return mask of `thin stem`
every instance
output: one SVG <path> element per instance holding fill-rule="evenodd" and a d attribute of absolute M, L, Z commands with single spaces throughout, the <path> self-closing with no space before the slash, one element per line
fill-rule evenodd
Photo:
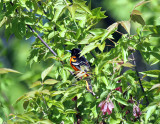
<path fill-rule="evenodd" d="M 95 59 L 96 57 L 93 52 L 90 51 L 91 54 Z"/>
<path fill-rule="evenodd" d="M 50 50 L 53 55 L 57 56 L 57 55 L 48 45 L 38 34 L 33 30 L 35 29 L 32 29 L 30 25 L 27 25 L 30 30 L 35 34 L 36 34 L 37 38 L 40 39 L 43 44 Z"/>
<path fill-rule="evenodd" d="M 116 30 L 116 32 L 122 35 L 124 35 L 124 34 Z"/>
<path fill-rule="evenodd" d="M 149 103 L 149 102 L 144 90 L 140 77 L 138 72 L 137 69 L 135 58 L 133 54 L 134 53 L 131 54 L 133 59 L 133 63 L 135 66 L 135 70 L 138 77 L 138 80 L 140 84 L 142 91 L 145 95 L 146 100 L 147 104 L 146 104 L 148 107 Z"/>

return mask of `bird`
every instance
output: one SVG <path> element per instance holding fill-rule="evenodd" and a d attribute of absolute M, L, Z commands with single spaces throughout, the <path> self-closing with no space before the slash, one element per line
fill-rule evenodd
<path fill-rule="evenodd" d="M 95 94 L 92 90 L 92 87 L 90 81 L 91 83 L 91 79 L 88 77 L 90 76 L 89 72 L 91 72 L 91 67 L 89 63 L 85 57 L 80 55 L 81 54 L 81 50 L 79 48 L 75 48 L 71 50 L 66 50 L 71 53 L 70 62 L 71 67 L 75 70 L 76 76 L 81 79 L 82 79 L 83 77 L 86 82 L 86 88 L 92 95 L 96 95 Z"/>

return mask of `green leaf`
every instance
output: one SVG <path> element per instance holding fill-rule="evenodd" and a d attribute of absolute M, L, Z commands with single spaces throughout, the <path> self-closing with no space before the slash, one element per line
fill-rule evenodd
<path fill-rule="evenodd" d="M 116 96 L 114 97 L 117 102 L 122 104 L 128 106 L 128 102 L 123 98 L 120 97 L 120 96 Z"/>
<path fill-rule="evenodd" d="M 123 120 L 122 119 L 118 118 L 115 118 L 115 119 L 111 117 L 110 117 L 108 121 L 110 124 L 121 124 L 119 123 Z"/>
<path fill-rule="evenodd" d="M 62 68 L 60 74 L 62 78 L 63 81 L 66 81 L 67 79 L 67 74 L 66 70 Z"/>
<path fill-rule="evenodd" d="M 160 87 L 160 83 L 158 84 L 153 85 L 151 89 L 149 90 L 152 90 L 156 88 L 159 88 Z"/>
<path fill-rule="evenodd" d="M 52 85 L 57 83 L 60 82 L 54 79 L 48 79 L 46 80 L 45 80 L 43 84 L 47 84 Z"/>
<path fill-rule="evenodd" d="M 154 37 L 160 37 L 160 25 L 155 26 L 151 25 L 148 25 L 144 27 L 144 30 L 147 30 L 152 32 L 152 34 L 150 34 Z"/>
<path fill-rule="evenodd" d="M 3 23 L 4 25 L 7 20 L 7 17 L 5 15 L 2 20 L 0 22 L 0 27 L 2 27 Z"/>
<path fill-rule="evenodd" d="M 39 93 L 47 94 L 45 95 L 50 95 L 50 91 L 46 89 L 44 90 L 43 90 Z"/>
<path fill-rule="evenodd" d="M 127 61 L 127 55 L 129 53 L 125 50 L 126 49 L 122 47 L 122 55 L 124 63 L 128 62 Z"/>
<path fill-rule="evenodd" d="M 85 101 L 88 102 L 93 102 L 94 100 L 93 95 L 90 93 L 86 93 L 84 97 L 85 97 Z"/>
<path fill-rule="evenodd" d="M 100 77 L 100 78 L 107 87 L 109 84 L 109 83 L 106 77 L 104 76 Z"/>
<path fill-rule="evenodd" d="M 131 20 L 134 22 L 136 22 L 142 25 L 145 25 L 145 22 L 141 15 L 138 14 L 138 12 L 134 13 L 131 13 Z M 137 11 L 138 11 L 138 10 L 137 9 Z"/>
<path fill-rule="evenodd" d="M 107 43 L 103 42 L 102 44 L 98 44 L 98 48 L 99 48 L 102 53 L 105 47 L 105 44 Z"/>
<path fill-rule="evenodd" d="M 27 100 L 28 101 L 24 101 L 23 106 L 24 109 L 28 109 L 27 108 L 29 104 L 29 101 Z"/>
<path fill-rule="evenodd" d="M 0 124 L 3 124 L 3 120 L 4 119 L 0 118 Z"/>
<path fill-rule="evenodd" d="M 67 109 L 65 112 L 65 114 L 67 114 L 74 113 L 72 114 L 77 113 L 77 111 L 73 109 Z"/>
<path fill-rule="evenodd" d="M 160 74 L 160 70 L 148 70 L 150 71 L 139 72 L 142 74 L 153 77 L 158 77 Z"/>
<path fill-rule="evenodd" d="M 55 96 L 61 94 L 62 94 L 66 91 L 52 91 L 51 94 L 51 96 Z"/>
<path fill-rule="evenodd" d="M 105 11 L 101 11 L 101 7 L 96 8 L 92 9 L 92 14 L 94 19 L 95 18 L 99 20 L 107 17 L 105 14 Z"/>
<path fill-rule="evenodd" d="M 55 11 L 53 21 L 56 22 L 62 12 L 66 6 L 67 5 L 60 4 L 56 4 L 55 7 Z"/>
<path fill-rule="evenodd" d="M 146 110 L 147 110 L 147 113 L 144 115 L 145 119 L 145 123 L 147 124 L 148 122 L 148 120 L 153 113 L 156 109 L 156 105 L 152 105 L 154 106 L 148 106 Z"/>
<path fill-rule="evenodd" d="M 83 0 L 73 0 L 73 4 L 77 5 L 78 6 L 85 11 L 90 14 L 92 14 L 88 6 L 87 7 L 85 3 L 87 2 Z"/>
<path fill-rule="evenodd" d="M 72 5 L 67 7 L 71 14 L 73 19 L 75 18 L 75 14 L 77 7 L 77 5 L 75 4 Z"/>
<path fill-rule="evenodd" d="M 159 60 L 160 60 L 160 54 L 159 54 L 155 52 L 150 52 L 150 54 L 151 54 L 156 58 Z"/>
<path fill-rule="evenodd" d="M 94 35 L 100 35 L 105 32 L 105 29 L 97 28 L 90 30 L 89 32 Z"/>
<path fill-rule="evenodd" d="M 14 73 L 21 73 L 17 71 L 12 69 L 6 68 L 0 68 L 0 74 L 3 74 L 11 72 Z"/>
<path fill-rule="evenodd" d="M 130 30 L 131 26 L 130 21 L 121 21 L 120 23 L 124 29 L 129 33 L 127 34 L 130 34 Z"/>
<path fill-rule="evenodd" d="M 53 122 L 48 119 L 46 120 L 42 120 L 35 122 L 38 124 L 53 124 Z"/>
<path fill-rule="evenodd" d="M 55 31 L 54 31 L 50 33 L 49 32 L 48 39 L 51 40 L 55 35 Z"/>
<path fill-rule="evenodd" d="M 81 56 L 85 55 L 87 53 L 96 48 L 98 44 L 97 44 L 94 42 L 90 43 L 89 45 L 85 46 L 81 52 Z"/>
<path fill-rule="evenodd" d="M 97 113 L 97 105 L 96 105 L 91 109 L 95 119 L 96 117 L 97 119 L 98 114 Z"/>
<path fill-rule="evenodd" d="M 101 43 L 102 42 L 108 37 L 109 37 L 109 35 L 115 31 L 118 27 L 119 22 L 118 24 L 117 22 L 115 23 L 114 23 L 107 28 L 107 29 L 104 33 L 101 39 Z"/>
<path fill-rule="evenodd" d="M 46 69 L 42 72 L 41 76 L 42 82 L 48 74 L 49 74 L 53 67 L 53 65 L 52 65 Z"/>
<path fill-rule="evenodd" d="M 30 87 L 31 88 L 41 85 L 42 85 L 41 81 L 37 81 L 33 83 Z"/>
<path fill-rule="evenodd" d="M 122 65 L 122 66 L 132 68 L 136 66 L 128 62 L 127 62 L 123 64 Z"/>
<path fill-rule="evenodd" d="M 59 101 L 53 100 L 49 102 L 53 104 L 51 105 L 54 105 L 62 109 L 64 109 L 64 105 Z"/>

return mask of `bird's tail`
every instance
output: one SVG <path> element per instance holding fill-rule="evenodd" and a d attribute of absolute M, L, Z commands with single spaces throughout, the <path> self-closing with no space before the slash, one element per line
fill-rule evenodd
<path fill-rule="evenodd" d="M 86 88 L 93 96 L 97 95 L 93 92 L 91 84 L 91 79 L 89 78 L 87 78 L 85 79 L 86 83 Z"/>

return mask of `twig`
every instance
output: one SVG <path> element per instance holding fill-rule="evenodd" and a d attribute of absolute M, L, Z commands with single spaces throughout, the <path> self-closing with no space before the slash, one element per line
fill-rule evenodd
<path fill-rule="evenodd" d="M 135 58 L 133 54 L 133 51 L 131 54 L 133 59 L 133 63 L 135 66 L 135 70 L 138 77 L 138 80 L 140 84 L 142 91 L 145 95 L 146 101 L 147 102 L 146 106 L 150 105 L 149 104 L 149 102 L 144 90 L 140 77 L 138 72 L 137 69 Z"/>
<path fill-rule="evenodd" d="M 116 30 L 116 32 L 122 35 L 124 35 L 124 34 Z"/>
<path fill-rule="evenodd" d="M 56 57 L 57 55 L 48 45 L 38 34 L 33 30 L 35 29 L 32 29 L 30 25 L 27 25 L 30 30 L 35 34 L 36 34 L 37 38 L 41 40 L 41 41 L 52 53 L 52 55 L 53 53 Z"/>
<path fill-rule="evenodd" d="M 91 54 L 95 59 L 96 57 L 92 51 L 90 51 Z"/>

